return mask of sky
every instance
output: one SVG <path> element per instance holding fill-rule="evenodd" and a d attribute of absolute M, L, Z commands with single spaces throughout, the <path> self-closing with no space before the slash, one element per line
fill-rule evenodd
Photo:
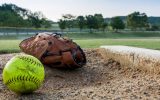
<path fill-rule="evenodd" d="M 36 11 L 40 11 L 49 19 L 54 20 L 52 21 L 57 21 L 62 18 L 62 15 L 67 14 L 71 14 L 75 16 L 83 15 L 83 16 L 91 14 L 92 15 L 96 14 L 94 13 L 99 13 L 103 14 L 103 17 L 123 16 L 125 16 L 135 11 L 138 11 L 142 13 L 144 12 L 145 13 L 149 16 L 160 16 L 160 0 L 0 0 L 0 5 L 4 3 L 12 3 L 20 7 L 28 9 L 34 12 Z"/>

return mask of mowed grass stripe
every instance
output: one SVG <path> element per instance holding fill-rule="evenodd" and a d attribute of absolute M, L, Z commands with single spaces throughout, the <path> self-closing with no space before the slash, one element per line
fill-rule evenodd
<path fill-rule="evenodd" d="M 6 53 L 19 52 L 20 51 L 19 46 L 19 42 L 20 44 L 21 40 L 0 40 L 0 53 L 3 54 L 1 53 Z"/>
<path fill-rule="evenodd" d="M 86 39 L 84 40 L 75 40 L 75 42 L 76 42 L 81 46 L 84 48 L 97 48 L 102 45 L 119 45 L 132 46 L 146 48 L 152 49 L 156 49 L 160 50 L 160 39 Z"/>
<path fill-rule="evenodd" d="M 160 39 L 82 39 L 78 40 L 79 39 L 75 40 L 73 40 L 83 48 L 97 48 L 102 45 L 119 45 L 132 46 L 145 48 L 154 49 L 160 50 Z M 20 51 L 19 46 L 19 42 L 20 44 L 21 40 L 0 40 L 0 53 L 7 53 L 18 52 Z"/>

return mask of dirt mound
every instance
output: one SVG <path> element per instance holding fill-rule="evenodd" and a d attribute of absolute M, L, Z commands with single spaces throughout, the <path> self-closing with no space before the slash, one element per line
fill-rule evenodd
<path fill-rule="evenodd" d="M 2 100 L 13 99 L 11 100 L 18 99 L 26 100 L 31 99 L 31 100 L 38 99 L 49 99 L 47 100 L 55 99 L 53 100 L 65 99 L 69 100 L 76 99 L 80 100 L 85 99 L 83 100 L 94 99 L 98 100 L 115 99 L 117 100 L 122 99 L 146 99 L 148 98 L 152 100 L 153 99 L 160 99 L 160 76 L 151 74 L 152 75 L 146 74 L 144 73 L 139 70 L 126 68 L 127 69 L 123 69 L 119 63 L 112 60 L 111 59 L 106 61 L 102 57 L 97 51 L 97 49 L 86 49 L 85 51 L 87 58 L 87 64 L 82 68 L 81 68 L 74 70 L 62 70 L 45 67 L 45 71 L 46 75 L 44 83 L 41 88 L 34 92 L 34 93 L 26 95 L 17 95 L 14 93 L 10 91 L 2 84 L 2 79 L 0 74 L 0 98 Z M 6 63 L 14 54 L 9 54 L 5 55 L 0 55 L 0 73 L 1 75 L 3 68 L 3 67 Z"/>

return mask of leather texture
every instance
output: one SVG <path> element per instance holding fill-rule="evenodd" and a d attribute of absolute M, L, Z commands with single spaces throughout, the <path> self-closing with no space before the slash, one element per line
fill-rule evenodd
<path fill-rule="evenodd" d="M 85 54 L 82 49 L 81 49 L 79 45 L 78 45 L 70 39 L 66 37 L 62 37 L 60 34 L 44 33 L 39 33 L 36 35 L 32 37 L 26 39 L 22 41 L 19 45 L 20 48 L 24 53 L 32 55 L 39 59 L 43 64 L 53 67 L 62 68 L 69 68 L 73 69 L 75 68 L 79 68 L 86 64 L 86 58 Z"/>

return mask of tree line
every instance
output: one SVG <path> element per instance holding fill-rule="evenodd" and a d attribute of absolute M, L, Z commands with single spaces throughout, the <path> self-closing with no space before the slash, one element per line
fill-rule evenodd
<path fill-rule="evenodd" d="M 113 30 L 117 32 L 119 30 L 125 29 L 136 30 L 158 30 L 159 28 L 159 26 L 153 25 L 150 24 L 148 20 L 148 16 L 144 13 L 136 12 L 134 12 L 130 14 L 126 17 L 126 20 L 124 20 L 119 16 L 112 17 L 110 21 L 108 21 L 104 18 L 102 14 L 98 14 L 82 16 L 77 16 L 77 17 L 70 14 L 66 14 L 62 16 L 62 17 L 58 22 L 59 26 L 62 31 L 67 28 L 69 29 L 74 28 L 79 28 L 80 30 L 81 31 L 86 28 L 90 29 L 90 32 L 92 32 L 92 30 L 98 30 L 105 31 L 105 29 L 109 26 L 111 26 Z"/>
<path fill-rule="evenodd" d="M 84 29 L 89 29 L 91 33 L 94 30 L 101 31 L 105 31 L 109 27 L 116 31 L 124 29 L 128 29 L 135 30 L 139 29 L 148 30 L 158 30 L 160 29 L 158 25 L 152 25 L 148 20 L 148 16 L 144 13 L 137 12 L 133 12 L 126 17 L 126 20 L 122 19 L 121 16 L 116 16 L 111 18 L 111 20 L 107 21 L 106 18 L 104 18 L 102 14 L 98 14 L 82 16 L 75 16 L 71 14 L 67 14 L 63 15 L 61 19 L 57 22 L 61 30 L 64 31 L 65 29 L 78 28 L 79 28 L 81 32 Z M 52 21 L 48 19 L 40 12 L 33 12 L 27 9 L 19 7 L 13 4 L 2 4 L 0 7 L 0 27 L 17 27 L 36 28 L 48 28 L 52 27 L 53 21 Z"/>
<path fill-rule="evenodd" d="M 52 21 L 48 20 L 41 12 L 31 12 L 30 10 L 19 7 L 13 4 L 2 4 L 0 7 L 0 27 L 23 27 L 34 28 L 32 27 L 37 28 L 47 28 L 51 27 Z"/>
<path fill-rule="evenodd" d="M 70 30 L 71 28 L 75 28 L 79 27 L 80 31 L 81 31 L 85 28 L 91 29 L 90 30 L 91 33 L 93 29 L 97 29 L 98 30 L 102 28 L 103 30 L 108 26 L 107 22 L 105 22 L 102 14 L 88 15 L 84 17 L 85 16 L 79 16 L 77 17 L 70 14 L 66 14 L 61 17 L 63 18 L 58 21 L 59 26 L 62 31 L 67 28 Z"/>

